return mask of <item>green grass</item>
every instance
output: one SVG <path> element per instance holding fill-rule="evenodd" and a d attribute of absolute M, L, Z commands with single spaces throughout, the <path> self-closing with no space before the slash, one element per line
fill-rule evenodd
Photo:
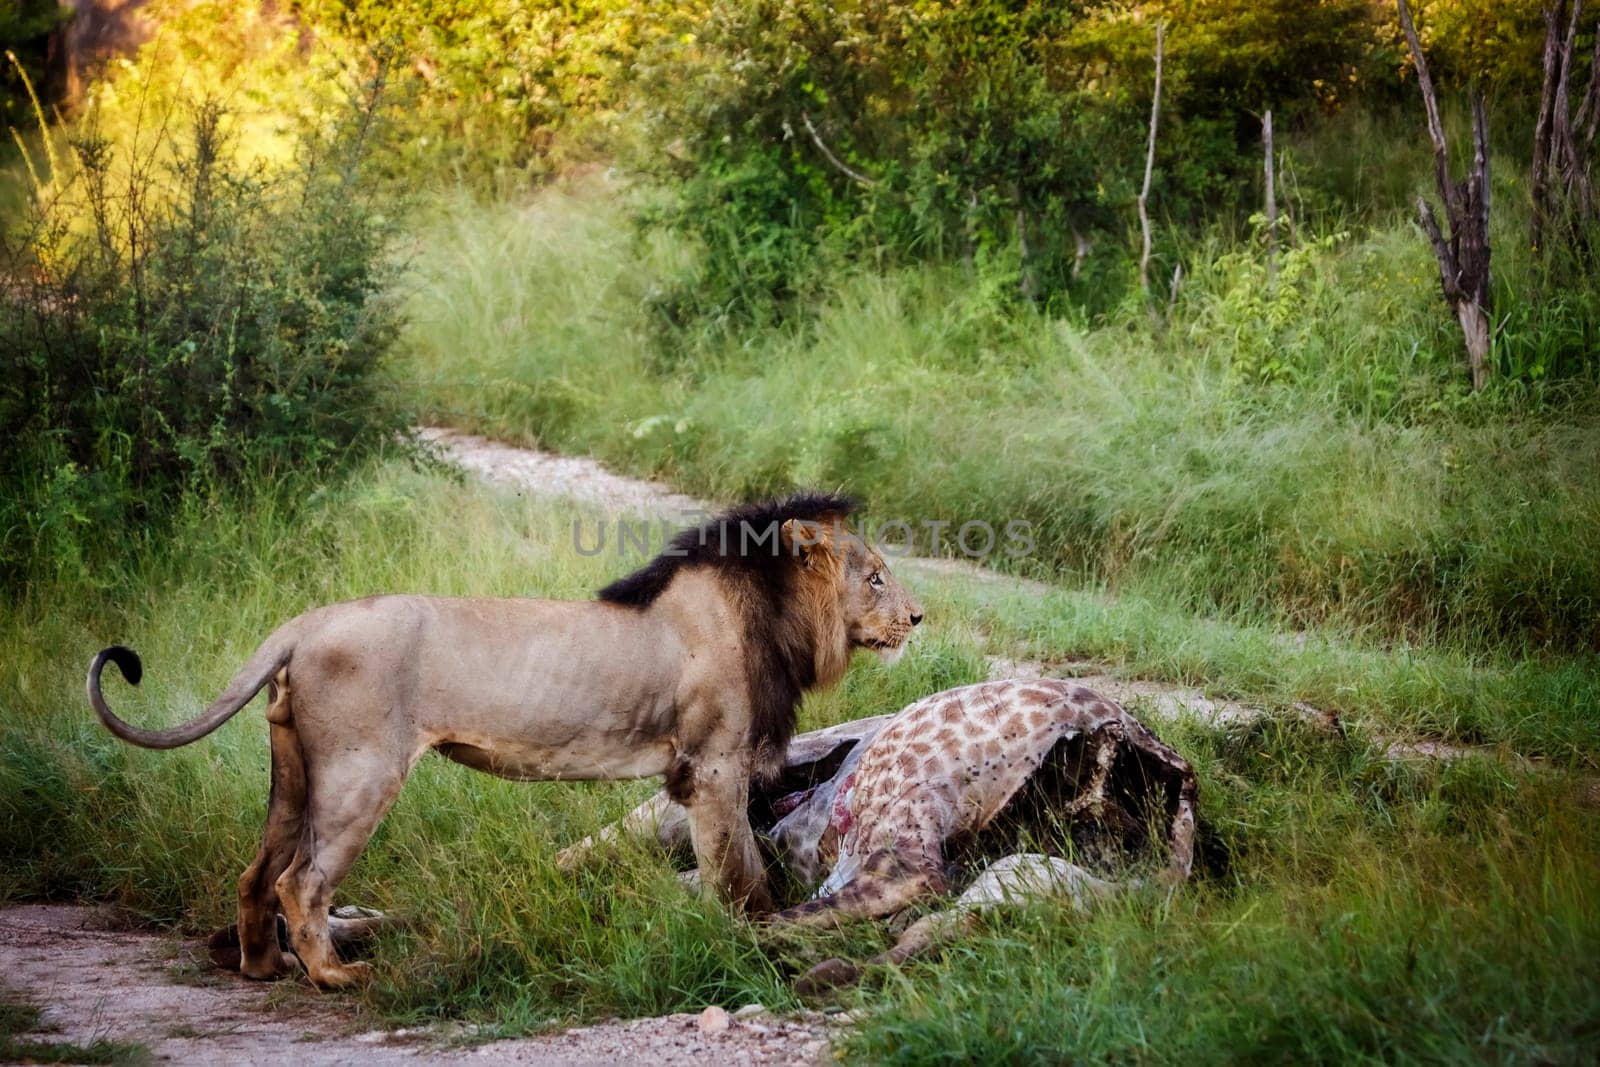
<path fill-rule="evenodd" d="M 11 1063 L 105 1065 L 138 1065 L 149 1061 L 149 1050 L 141 1044 L 98 1039 L 85 1045 L 65 1041 L 45 1040 L 32 1036 L 48 1029 L 42 1022 L 40 1008 L 0 986 L 0 1061 Z"/>
<path fill-rule="evenodd" d="M 1192 612 L 1296 627 L 1326 621 L 1388 639 L 1441 640 L 1472 647 L 1596 649 L 1600 635 L 1600 383 L 1593 372 L 1534 387 L 1507 383 L 1478 398 L 1465 394 L 1455 334 L 1438 294 L 1427 249 L 1407 220 L 1359 235 L 1333 236 L 1291 253 L 1271 294 L 1260 258 L 1203 244 L 1170 325 L 1153 323 L 1137 308 L 1095 325 L 1006 306 L 967 270 L 934 266 L 883 274 L 866 268 L 817 283 L 816 297 L 789 324 L 750 331 L 715 322 L 665 336 L 647 308 L 692 261 L 693 251 L 661 237 L 636 242 L 613 192 L 545 193 L 526 205 L 445 204 L 418 258 L 402 370 L 431 417 L 566 451 L 587 452 L 717 498 L 746 498 L 805 483 L 860 492 L 878 518 L 1031 521 L 1037 533 L 1036 571 L 1180 601 Z M 1597 317 L 1547 300 L 1507 337 L 1507 360 L 1530 344 L 1549 352 L 1600 343 L 1580 336 Z M 1497 248 L 1497 270 L 1529 294 L 1540 289 L 1511 232 Z M 1572 337 L 1544 336 L 1558 319 Z"/>
<path fill-rule="evenodd" d="M 983 676 L 985 655 L 1097 656 L 1132 673 L 1162 673 L 1268 703 L 1335 697 L 1351 726 L 1343 738 L 1283 725 L 1222 734 L 1191 725 L 1161 728 L 1201 773 L 1200 865 L 1194 881 L 1169 901 L 1139 896 L 1086 920 L 1047 905 L 995 918 L 980 934 L 845 1001 L 867 1020 L 847 1049 L 860 1060 L 1263 1059 L 1580 1060 L 1600 1008 L 1599 829 L 1567 771 L 1592 754 L 1594 671 L 1579 660 L 1526 660 L 1389 646 L 1323 628 L 1286 647 L 1262 624 L 1217 624 L 1155 599 L 1062 590 L 1034 598 L 961 578 L 933 578 L 902 568 L 929 610 L 926 630 L 896 668 L 862 659 L 833 692 L 806 701 L 804 727 L 893 709 L 923 694 Z M 159 754 L 122 746 L 99 727 L 81 697 L 81 670 L 95 647 L 121 640 L 145 656 L 145 684 L 109 687 L 113 706 L 137 723 L 171 723 L 194 713 L 277 621 L 313 605 L 379 590 L 583 596 L 630 561 L 582 557 L 571 548 L 572 508 L 511 497 L 394 461 L 303 499 L 272 489 L 230 506 L 191 509 L 168 542 L 103 575 L 104 589 L 39 585 L 0 626 L 0 899 L 112 899 L 147 919 L 196 933 L 232 920 L 234 881 L 256 846 L 266 800 L 267 740 L 254 711 L 190 748 Z M 357 1001 L 380 1021 L 468 1018 L 512 1034 L 564 1023 L 749 1002 L 792 1009 L 791 976 L 826 953 L 870 954 L 892 936 L 879 925 L 781 942 L 680 888 L 668 863 L 640 849 L 569 878 L 553 867 L 555 849 L 615 818 L 655 787 L 648 782 L 591 785 L 506 783 L 433 758 L 420 764 L 339 898 L 391 910 L 409 922 L 374 946 L 379 979 Z M 1380 735 L 1429 728 L 1442 707 L 1507 746 L 1538 738 L 1556 766 L 1537 776 L 1488 756 L 1449 765 L 1394 765 L 1382 759 Z"/>
<path fill-rule="evenodd" d="M 1359 761 L 1344 770 L 1315 765 L 1289 773 L 1287 789 L 1319 784 L 1330 793 L 1294 799 L 1292 812 L 1263 788 L 1233 798 L 1207 781 L 1209 802 L 1267 801 L 1220 814 L 1224 821 L 1290 816 L 1301 831 L 1284 833 L 1271 858 L 1234 859 L 1242 877 L 1198 885 L 1170 901 L 1135 899 L 1085 920 L 1044 908 L 1000 919 L 936 963 L 913 967 L 885 984 L 883 999 L 847 1047 L 860 1058 L 887 1063 L 1130 1061 L 1185 1063 L 1296 1062 L 1589 1062 L 1593 1053 L 1600 975 L 1592 961 L 1600 933 L 1592 912 L 1590 859 L 1574 856 L 1561 839 L 1589 822 L 1551 794 L 1514 799 L 1481 768 L 1460 769 L 1428 781 L 1398 782 Z M 1537 820 L 1538 829 L 1512 828 L 1516 816 Z M 1230 761 L 1205 759 L 1213 776 Z M 1497 804 L 1510 804 L 1516 814 L 1494 813 Z"/>
<path fill-rule="evenodd" d="M 1494 242 L 1503 383 L 1470 397 L 1427 249 L 1408 216 L 1380 217 L 1426 184 L 1426 145 L 1368 121 L 1353 111 L 1291 155 L 1304 242 L 1269 287 L 1261 256 L 1221 237 L 1178 236 L 1189 275 L 1169 316 L 1124 306 L 1093 322 L 1069 308 L 1018 307 L 994 279 L 957 264 L 881 270 L 871 263 L 803 283 L 789 316 L 754 325 L 734 314 L 669 325 L 658 313 L 694 266 L 695 248 L 629 225 L 630 196 L 597 181 L 509 204 L 421 198 L 398 372 L 430 419 L 603 459 L 712 498 L 749 498 L 805 484 L 857 492 L 873 519 L 1031 521 L 1038 551 L 1007 566 L 1053 583 L 1042 592 L 914 573 L 929 623 L 894 669 L 865 660 L 803 708 L 802 729 L 894 709 L 924 694 L 984 677 L 987 656 L 1094 662 L 1281 709 L 1301 700 L 1341 715 L 1342 735 L 1277 721 L 1226 731 L 1158 724 L 1201 776 L 1196 876 L 1172 897 L 1136 892 L 1088 916 L 1046 903 L 993 915 L 971 936 L 842 998 L 862 1022 L 842 1050 L 857 1062 L 1593 1062 L 1600 1035 L 1600 830 L 1592 784 L 1600 752 L 1600 293 L 1579 271 L 1555 284 L 1524 247 L 1520 175 L 1496 163 Z M 255 851 L 267 800 L 267 739 L 254 710 L 201 743 L 169 754 L 133 750 L 102 731 L 83 701 L 82 671 L 93 650 L 116 640 L 145 656 L 144 686 L 109 685 L 112 703 L 134 722 L 164 725 L 194 714 L 274 625 L 308 607 L 378 591 L 584 597 L 631 562 L 572 551 L 571 508 L 510 498 L 394 459 L 318 489 L 292 478 L 237 497 L 183 500 L 170 530 L 128 530 L 72 565 L 40 569 L 0 614 L 0 899 L 115 901 L 146 921 L 195 934 L 233 920 L 235 878 Z M 667 862 L 639 848 L 569 877 L 553 867 L 555 850 L 624 813 L 657 783 L 513 784 L 426 758 L 339 895 L 407 920 L 372 946 L 378 980 L 351 999 L 379 1024 L 465 1018 L 496 1034 L 749 1001 L 793 1009 L 792 976 L 827 954 L 871 955 L 893 937 L 883 925 L 780 938 L 682 890 Z M 157 63 L 153 92 L 110 99 L 101 121 L 122 135 L 181 82 L 248 68 L 254 102 L 238 126 L 243 151 L 282 162 L 289 131 L 273 101 L 294 98 L 301 120 L 328 113 L 335 81 L 307 73 L 295 37 L 200 8 L 176 28 L 208 40 L 197 63 Z M 0 1060 L 126 1062 L 146 1055 L 138 1045 L 50 1043 L 33 1004 L 0 995 Z M 1437 737 L 1486 748 L 1451 764 L 1385 760 L 1390 738 Z M 1348 211 L 1363 224 L 1351 233 L 1311 231 Z"/>
<path fill-rule="evenodd" d="M 41 1028 L 41 1013 L 37 1006 L 26 1002 L 7 992 L 0 995 L 0 1034 L 6 1037 L 35 1032 Z"/>
<path fill-rule="evenodd" d="M 1114 664 L 1126 675 L 1196 685 L 1217 696 L 1245 698 L 1270 708 L 1286 708 L 1300 701 L 1339 715 L 1345 722 L 1403 738 L 1428 737 L 1495 746 L 1593 770 L 1600 767 L 1600 658 L 1590 655 L 1526 658 L 1501 649 L 1470 651 L 1448 645 L 1395 645 L 1324 628 L 1290 633 L 1250 619 L 1199 619 L 1170 600 L 1130 595 L 1110 598 L 1101 590 L 1054 589 L 1045 595 L 1002 591 L 984 582 L 958 581 L 948 586 L 949 602 L 990 652 L 1059 663 L 1085 659 Z"/>

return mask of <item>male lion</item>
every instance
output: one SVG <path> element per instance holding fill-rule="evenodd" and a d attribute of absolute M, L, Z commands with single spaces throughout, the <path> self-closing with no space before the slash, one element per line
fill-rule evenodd
<path fill-rule="evenodd" d="M 668 793 L 688 809 L 699 867 L 726 898 L 758 911 L 771 909 L 766 877 L 747 817 L 748 781 L 783 759 L 803 690 L 836 683 L 857 647 L 895 658 L 921 617 L 921 606 L 892 578 L 879 554 L 841 526 L 853 505 L 844 497 L 806 494 L 730 511 L 697 529 L 684 530 L 646 567 L 603 588 L 596 601 L 380 596 L 316 609 L 274 631 L 203 715 L 166 730 L 140 730 L 115 717 L 102 698 L 99 675 L 108 659 L 135 685 L 143 672 L 138 655 L 118 645 L 97 653 L 88 671 L 88 697 L 105 726 L 128 743 L 161 750 L 188 744 L 212 732 L 267 686 L 272 760 L 271 794 L 263 846 L 238 883 L 241 972 L 252 978 L 274 978 L 291 969 L 275 935 L 275 910 L 282 907 L 294 952 L 315 984 L 336 988 L 362 979 L 368 965 L 341 963 L 329 939 L 327 905 L 417 760 L 430 749 L 479 770 L 516 780 L 601 779 L 665 775 Z"/>

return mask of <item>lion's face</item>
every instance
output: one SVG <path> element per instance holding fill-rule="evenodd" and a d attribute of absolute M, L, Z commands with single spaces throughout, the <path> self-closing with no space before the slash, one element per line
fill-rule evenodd
<path fill-rule="evenodd" d="M 891 573 L 878 552 L 858 538 L 846 538 L 843 566 L 844 595 L 843 602 L 844 616 L 851 647 L 872 649 L 887 663 L 893 663 L 899 658 L 913 629 L 923 618 L 923 608 Z"/>

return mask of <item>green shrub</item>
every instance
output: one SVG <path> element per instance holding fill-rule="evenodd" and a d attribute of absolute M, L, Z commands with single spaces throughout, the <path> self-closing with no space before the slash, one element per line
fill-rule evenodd
<path fill-rule="evenodd" d="M 21 225 L 0 237 L 0 420 L 10 437 L 0 459 L 0 584 L 14 586 L 36 568 L 82 567 L 95 545 L 169 512 L 174 498 L 190 491 L 215 492 L 255 472 L 319 472 L 392 435 L 404 423 L 386 385 L 384 361 L 400 319 L 386 288 L 394 271 L 385 254 L 392 226 L 370 201 L 365 167 L 379 126 L 380 79 L 354 101 L 344 120 L 306 135 L 294 164 L 276 172 L 238 162 L 227 112 L 212 102 L 190 107 L 187 135 L 168 133 L 172 113 L 154 130 L 114 143 L 87 125 L 75 136 L 72 170 L 37 186 L 35 208 Z"/>
<path fill-rule="evenodd" d="M 451 0 L 302 0 L 295 11 L 305 27 L 325 37 L 394 50 L 404 62 L 396 67 L 397 88 L 407 99 L 389 165 L 398 176 L 449 172 L 478 188 L 518 188 L 563 166 L 603 157 L 621 108 L 623 74 L 650 22 L 650 5 L 629 5 L 616 0 L 587 0 L 558 4 L 503 0 L 466 4 Z"/>
<path fill-rule="evenodd" d="M 1189 227 L 1253 203 L 1258 195 L 1260 109 L 1276 108 L 1282 123 L 1340 103 L 1360 70 L 1374 69 L 1374 24 L 1369 5 L 1353 0 L 1265 4 L 1221 0 L 1122 7 L 1076 3 L 1035 3 L 733 2 L 706 0 L 683 15 L 679 32 L 656 34 L 642 50 L 637 81 L 648 153 L 642 168 L 681 192 L 675 209 L 655 219 L 704 245 L 703 269 L 680 284 L 666 303 L 674 319 L 781 308 L 842 260 L 868 257 L 893 265 L 930 260 L 974 263 L 997 293 L 1100 311 L 1115 307 L 1133 275 L 1128 239 L 1143 164 L 1152 90 L 1156 22 L 1170 23 L 1152 200 L 1161 223 Z"/>

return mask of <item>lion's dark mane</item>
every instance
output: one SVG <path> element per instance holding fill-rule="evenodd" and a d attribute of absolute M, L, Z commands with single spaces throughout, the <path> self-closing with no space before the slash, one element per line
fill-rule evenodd
<path fill-rule="evenodd" d="M 679 574 L 690 569 L 710 569 L 722 580 L 741 612 L 744 645 L 748 651 L 746 671 L 752 719 L 751 737 L 757 768 L 782 759 L 794 728 L 802 692 L 816 681 L 816 620 L 807 616 L 806 599 L 797 595 L 804 564 L 778 533 L 788 520 L 825 526 L 840 522 L 856 508 L 853 500 L 842 495 L 802 492 L 785 498 L 737 507 L 674 536 L 665 550 L 640 569 L 605 586 L 598 593 L 599 600 L 642 610 L 659 598 Z"/>

